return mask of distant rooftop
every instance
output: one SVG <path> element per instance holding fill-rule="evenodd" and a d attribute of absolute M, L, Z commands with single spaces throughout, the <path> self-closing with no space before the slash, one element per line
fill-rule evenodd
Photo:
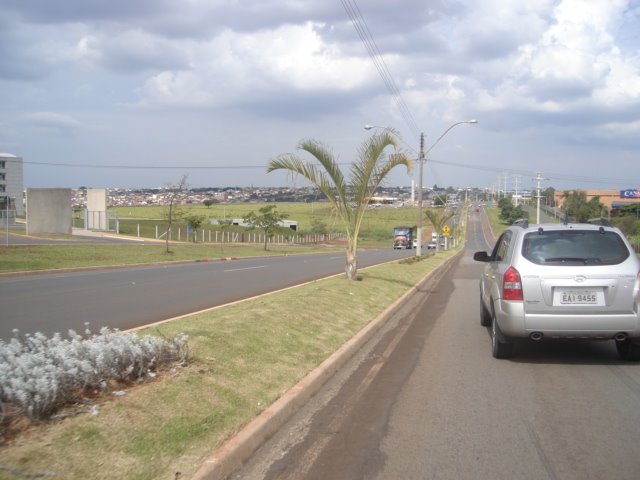
<path fill-rule="evenodd" d="M 19 158 L 18 156 L 8 153 L 0 153 L 0 157 L 5 158 Z"/>

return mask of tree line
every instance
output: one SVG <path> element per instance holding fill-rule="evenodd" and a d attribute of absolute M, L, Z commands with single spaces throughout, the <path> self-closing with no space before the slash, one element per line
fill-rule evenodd
<path fill-rule="evenodd" d="M 598 195 L 588 199 L 586 191 L 580 190 L 573 191 L 564 191 L 562 195 L 563 199 L 563 204 L 561 208 L 561 215 L 569 221 L 583 223 L 595 218 L 606 218 L 613 225 L 621 229 L 628 238 L 637 237 L 640 233 L 640 203 L 626 205 L 617 209 L 612 217 Z M 510 224 L 519 219 L 529 219 L 529 213 L 520 206 L 514 205 L 511 197 L 502 197 L 497 204 L 500 209 L 500 219 L 505 223 Z M 541 194 L 541 199 L 545 199 L 546 206 L 555 205 L 555 198 L 556 190 L 551 187 L 544 190 Z"/>

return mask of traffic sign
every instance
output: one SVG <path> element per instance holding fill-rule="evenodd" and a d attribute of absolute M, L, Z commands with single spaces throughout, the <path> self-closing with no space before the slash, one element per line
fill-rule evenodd
<path fill-rule="evenodd" d="M 445 236 L 449 236 L 450 234 L 450 229 L 448 225 L 445 225 L 442 229 L 442 234 Z"/>

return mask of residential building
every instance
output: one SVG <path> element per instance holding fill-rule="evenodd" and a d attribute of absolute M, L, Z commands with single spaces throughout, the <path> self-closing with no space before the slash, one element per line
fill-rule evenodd
<path fill-rule="evenodd" d="M 0 153 L 0 210 L 5 211 L 15 209 L 17 216 L 25 216 L 24 199 L 23 174 L 23 162 L 22 158 L 6 153 Z"/>

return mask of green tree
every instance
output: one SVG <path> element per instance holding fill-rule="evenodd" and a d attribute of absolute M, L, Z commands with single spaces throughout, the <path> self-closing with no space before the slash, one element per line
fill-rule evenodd
<path fill-rule="evenodd" d="M 208 208 L 216 202 L 214 199 L 205 199 L 202 203 Z"/>
<path fill-rule="evenodd" d="M 446 201 L 443 196 L 439 194 L 435 194 L 433 201 L 433 205 L 436 206 L 444 206 L 446 203 Z"/>
<path fill-rule="evenodd" d="M 505 223 L 509 225 L 513 224 L 516 220 L 523 219 L 528 219 L 529 213 L 522 209 L 522 207 L 514 205 L 511 197 L 504 197 L 499 200 L 498 205 L 500 212 L 500 219 Z"/>
<path fill-rule="evenodd" d="M 318 218 L 313 218 L 311 222 L 311 231 L 315 233 L 321 234 L 325 234 L 328 232 L 328 228 L 326 223 L 320 219 Z"/>
<path fill-rule="evenodd" d="M 614 225 L 622 230 L 627 237 L 634 236 L 640 234 L 640 222 L 635 217 L 630 215 L 621 216 L 614 219 Z"/>
<path fill-rule="evenodd" d="M 273 237 L 278 231 L 282 231 L 282 227 L 278 223 L 287 218 L 288 218 L 288 214 L 281 213 L 276 211 L 277 205 L 268 205 L 259 209 L 259 215 L 252 211 L 244 217 L 244 221 L 254 228 L 262 230 L 265 236 L 264 246 L 264 250 L 267 251 L 267 240 Z"/>
<path fill-rule="evenodd" d="M 501 197 L 498 202 L 498 206 L 501 210 L 505 209 L 509 209 L 513 207 L 512 197 Z"/>
<path fill-rule="evenodd" d="M 203 225 L 206 219 L 205 217 L 196 215 L 185 216 L 185 220 L 187 223 L 188 227 L 190 227 L 193 232 L 193 242 L 196 243 L 197 239 L 197 232 Z"/>
<path fill-rule="evenodd" d="M 555 206 L 555 188 L 551 187 L 547 188 L 541 192 L 541 197 L 544 198 L 548 207 L 552 207 Z"/>
<path fill-rule="evenodd" d="M 578 222 L 584 222 L 591 218 L 600 217 L 604 207 L 600 201 L 599 196 L 595 196 L 587 202 L 587 196 L 585 191 L 579 190 L 575 191 L 565 191 L 563 194 L 564 201 L 563 208 L 566 213 Z"/>
<path fill-rule="evenodd" d="M 442 232 L 443 228 L 447 223 L 455 214 L 455 212 L 448 212 L 443 209 L 426 209 L 424 212 L 426 219 L 434 228 L 437 234 L 440 235 Z M 440 242 L 436 240 L 436 251 L 439 250 Z"/>
<path fill-rule="evenodd" d="M 618 210 L 618 216 L 622 217 L 625 216 L 631 216 L 637 218 L 635 219 L 640 219 L 640 200 L 637 203 L 631 204 L 621 206 Z"/>
<path fill-rule="evenodd" d="M 347 239 L 345 272 L 347 280 L 357 279 L 357 250 L 359 233 L 370 199 L 393 168 L 403 164 L 410 172 L 413 162 L 399 147 L 399 142 L 396 132 L 390 129 L 386 129 L 380 133 L 374 134 L 360 146 L 356 160 L 352 163 L 348 181 L 344 176 L 338 165 L 337 159 L 329 148 L 323 144 L 314 140 L 303 140 L 298 145 L 298 149 L 310 154 L 320 165 L 303 161 L 297 154 L 282 154 L 269 162 L 267 171 L 286 170 L 303 177 L 317 187 L 328 199 L 342 223 Z M 387 156 L 384 149 L 389 146 L 394 146 L 394 153 Z"/>

